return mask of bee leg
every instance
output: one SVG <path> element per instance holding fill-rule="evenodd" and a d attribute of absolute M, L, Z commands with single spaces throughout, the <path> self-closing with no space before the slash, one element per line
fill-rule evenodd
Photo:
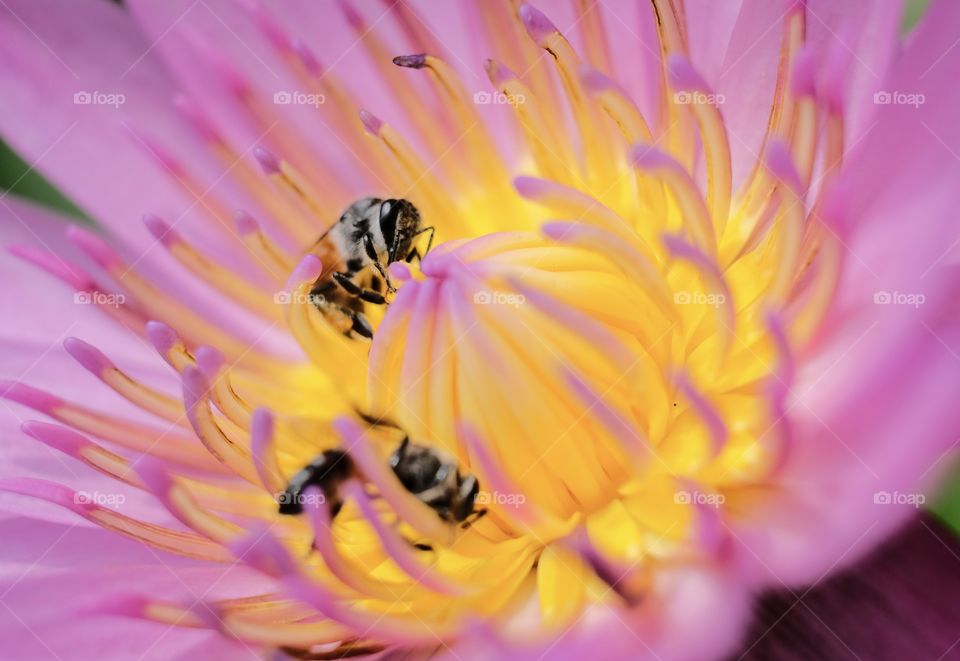
<path fill-rule="evenodd" d="M 335 281 L 349 294 L 367 302 L 380 305 L 385 304 L 386 300 L 382 294 L 370 289 L 362 288 L 350 279 L 349 275 L 341 272 L 334 272 L 332 276 Z"/>
<path fill-rule="evenodd" d="M 388 293 L 394 293 L 397 291 L 392 282 L 386 270 L 381 262 L 374 245 L 372 235 L 368 232 L 362 236 L 362 242 L 367 255 L 387 285 Z"/>
<path fill-rule="evenodd" d="M 427 246 L 423 254 L 425 255 L 429 253 L 432 247 L 434 239 L 435 232 L 435 228 L 431 226 L 422 229 L 413 236 L 415 237 L 428 232 L 430 233 Z M 417 253 L 418 258 L 420 253 Z"/>
<path fill-rule="evenodd" d="M 404 457 L 409 446 L 410 440 L 409 436 L 405 435 L 399 446 L 397 450 L 397 454 L 400 459 Z"/>
<path fill-rule="evenodd" d="M 350 331 L 368 339 L 373 339 L 373 330 L 363 313 L 345 308 L 341 308 L 341 311 L 352 320 L 352 325 Z"/>
<path fill-rule="evenodd" d="M 426 249 L 422 255 L 417 247 L 413 247 L 411 251 L 406 255 L 405 261 L 409 263 L 416 259 L 418 263 L 422 263 L 422 258 L 430 252 L 434 238 L 435 232 L 435 227 L 428 227 L 421 230 L 414 235 L 414 237 L 429 231 L 430 235 Z"/>
<path fill-rule="evenodd" d="M 485 508 L 474 511 L 472 517 L 465 520 L 461 526 L 461 529 L 466 530 L 468 529 L 480 519 L 487 514 L 488 510 Z"/>

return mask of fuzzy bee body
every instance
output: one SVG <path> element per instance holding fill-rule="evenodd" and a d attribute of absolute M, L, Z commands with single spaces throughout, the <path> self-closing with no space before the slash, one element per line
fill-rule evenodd
<path fill-rule="evenodd" d="M 367 197 L 356 201 L 347 208 L 336 223 L 322 235 L 312 250 L 319 258 L 324 268 L 311 290 L 311 299 L 330 324 L 344 335 L 372 338 L 373 331 L 364 314 L 365 304 L 385 305 L 387 295 L 395 292 L 386 269 L 395 261 L 410 261 L 421 256 L 415 245 L 417 236 L 430 232 L 430 241 L 425 252 L 429 251 L 433 238 L 433 227 L 423 227 L 421 215 L 415 206 L 407 200 Z"/>
<path fill-rule="evenodd" d="M 453 524 L 464 524 L 473 514 L 477 519 L 487 511 L 475 507 L 481 485 L 474 475 L 461 472 L 455 458 L 440 449 L 411 442 L 405 433 L 404 438 L 390 456 L 388 464 L 405 489 L 433 509 L 443 521 Z M 343 502 L 339 492 L 341 485 L 351 478 L 363 481 L 363 476 L 347 452 L 338 448 L 325 451 L 294 475 L 279 500 L 280 514 L 298 514 L 302 512 L 303 493 L 311 486 L 319 487 L 324 496 L 324 502 L 333 518 L 341 509 Z"/>
<path fill-rule="evenodd" d="M 321 491 L 333 517 L 338 513 L 343 505 L 339 495 L 339 485 L 355 475 L 356 469 L 348 454 L 340 450 L 326 450 L 293 476 L 279 499 L 279 513 L 293 515 L 301 513 L 303 494 L 309 486 L 317 486 Z"/>

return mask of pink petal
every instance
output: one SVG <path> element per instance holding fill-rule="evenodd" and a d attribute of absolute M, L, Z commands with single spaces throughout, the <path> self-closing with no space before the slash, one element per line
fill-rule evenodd
<path fill-rule="evenodd" d="M 152 54 L 152 46 L 126 11 L 110 3 L 85 0 L 64 4 L 47 0 L 35 2 L 13 1 L 4 5 L 0 25 L 0 54 L 7 74 L 0 81 L 0 93 L 6 101 L 0 123 L 0 132 L 30 165 L 34 165 L 84 211 L 101 221 L 145 258 L 169 265 L 161 251 L 151 250 L 153 239 L 133 221 L 149 210 L 183 220 L 181 227 L 190 229 L 191 235 L 218 247 L 222 256 L 232 255 L 241 264 L 239 244 L 203 229 L 206 224 L 203 207 L 182 191 L 131 131 L 147 131 L 163 138 L 164 148 L 190 160 L 195 151 L 191 134 L 173 112 L 172 101 L 178 87 Z M 123 94 L 123 102 L 116 105 L 75 104 L 74 94 L 92 93 Z"/>
<path fill-rule="evenodd" d="M 136 542 L 111 543 L 122 538 L 105 532 L 96 539 L 80 529 L 46 539 L 53 552 L 59 547 L 72 552 L 61 560 L 73 568 L 78 561 L 85 564 L 85 556 L 100 558 L 101 567 L 86 566 L 83 571 L 64 571 L 63 566 L 40 570 L 29 565 L 37 558 L 25 559 L 23 566 L 8 566 L 0 584 L 4 592 L 4 615 L 0 619 L 0 636 L 4 641 L 5 658 L 29 659 L 54 658 L 69 659 L 90 658 L 119 660 L 137 658 L 242 658 L 252 655 L 252 650 L 209 630 L 174 627 L 165 624 L 83 612 L 101 603 L 110 593 L 119 594 L 134 589 L 151 598 L 191 604 L 203 597 L 211 598 L 243 596 L 241 588 L 264 587 L 244 578 L 251 574 L 242 567 L 235 567 L 228 580 L 222 580 L 224 570 L 192 569 L 180 566 L 165 556 L 166 568 L 141 547 L 143 558 L 136 564 L 124 564 L 123 543 L 140 547 Z M 121 553 L 116 564 L 109 562 L 114 553 Z"/>
<path fill-rule="evenodd" d="M 151 417 L 125 402 L 76 362 L 63 346 L 65 339 L 72 336 L 88 339 L 127 372 L 162 388 L 166 384 L 174 393 L 178 386 L 163 363 L 137 339 L 93 306 L 74 304 L 73 289 L 4 251 L 0 255 L 0 277 L 6 283 L 16 283 L 15 295 L 0 297 L 0 317 L 18 322 L 0 326 L 0 349 L 4 356 L 0 380 L 20 381 L 47 392 L 135 420 L 152 421 Z M 0 434 L 6 441 L 0 445 L 0 476 L 34 476 L 57 480 L 91 489 L 111 490 L 115 482 L 23 434 L 19 428 L 24 421 L 41 417 L 41 413 L 3 398 L 0 402 Z M 75 248 L 64 240 L 65 226 L 55 214 L 8 197 L 0 211 L 6 218 L 0 225 L 0 242 L 54 250 L 68 260 L 78 259 Z M 50 510 L 53 519 L 76 521 L 75 517 Z M 9 503 L 9 496 L 2 495 L 0 502 Z"/>
<path fill-rule="evenodd" d="M 960 12 L 955 2 L 936 3 L 893 68 L 889 84 L 928 95 L 921 106 L 883 105 L 876 114 L 877 123 L 853 152 L 826 212 L 849 249 L 837 299 L 818 342 L 798 364 L 797 382 L 786 402 L 794 434 L 794 457 L 786 471 L 783 499 L 747 523 L 741 538 L 746 553 L 760 559 L 759 572 L 769 580 L 810 581 L 837 565 L 850 563 L 898 525 L 916 508 L 875 503 L 874 495 L 887 493 L 913 499 L 945 469 L 943 457 L 960 433 L 960 413 L 954 403 L 960 398 L 960 321 L 955 313 L 959 284 L 949 251 L 958 234 L 955 221 L 960 193 L 953 184 L 960 175 L 960 164 L 950 151 L 960 149 L 960 131 L 954 118 L 960 92 L 948 81 L 960 65 L 960 53 L 950 50 Z"/>

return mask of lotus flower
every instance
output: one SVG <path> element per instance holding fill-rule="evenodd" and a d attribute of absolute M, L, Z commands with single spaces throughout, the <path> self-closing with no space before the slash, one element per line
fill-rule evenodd
<path fill-rule="evenodd" d="M 191 2 L 7 0 L 3 4 L 0 134 L 98 224 L 63 229 L 56 214 L 4 196 L 4 330 L 4 558 L 5 654 L 11 658 L 221 658 L 272 653 L 319 658 L 404 650 L 453 658 L 717 658 L 743 645 L 752 597 L 763 589 L 814 584 L 872 550 L 913 514 L 960 430 L 956 257 L 960 167 L 959 4 L 939 0 L 907 40 L 900 39 L 901 3 L 852 0 L 516 3 Z M 410 199 L 437 237 L 424 259 L 389 265 L 397 293 L 384 305 L 364 304 L 373 341 L 340 333 L 314 304 L 313 285 L 332 266 L 314 244 L 352 201 L 367 196 Z M 398 480 L 385 461 L 403 435 L 449 456 L 481 485 L 469 527 L 450 524 Z M 342 449 L 354 468 L 336 491 L 307 490 L 301 516 L 279 515 L 276 499 L 292 476 L 324 450 Z"/>

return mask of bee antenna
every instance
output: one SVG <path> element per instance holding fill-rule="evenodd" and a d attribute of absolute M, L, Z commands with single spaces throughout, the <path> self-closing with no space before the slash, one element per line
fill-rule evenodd
<path fill-rule="evenodd" d="M 380 427 L 384 426 L 402 430 L 401 427 L 387 418 L 382 416 L 375 416 L 362 410 L 359 406 L 354 405 L 354 410 L 357 416 L 369 425 L 373 427 Z"/>

